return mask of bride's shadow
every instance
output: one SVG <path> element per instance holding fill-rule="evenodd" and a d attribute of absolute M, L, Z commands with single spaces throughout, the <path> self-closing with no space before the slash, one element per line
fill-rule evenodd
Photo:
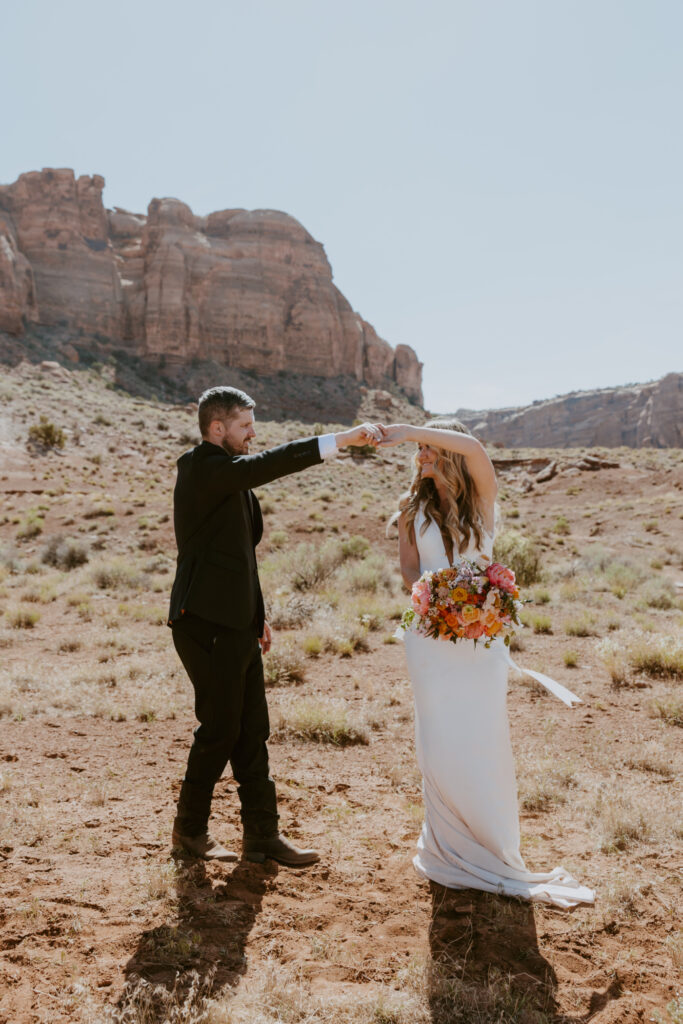
<path fill-rule="evenodd" d="M 207 869 L 205 863 L 175 855 L 175 885 L 176 921 L 145 930 L 139 936 L 137 947 L 124 968 L 129 993 L 145 982 L 155 988 L 161 1014 L 168 999 L 182 1000 L 193 983 L 199 995 L 208 995 L 226 987 L 236 987 L 246 970 L 246 946 L 251 931 L 262 908 L 263 897 L 269 883 L 279 870 L 273 862 L 260 867 L 244 862 Z"/>
<path fill-rule="evenodd" d="M 533 906 L 529 902 L 472 890 L 451 890 L 431 882 L 431 894 L 429 1002 L 433 1024 L 446 1024 L 454 1016 L 461 1021 L 464 1007 L 471 1008 L 472 1019 L 479 1019 L 480 1015 L 490 1014 L 492 1019 L 506 1019 L 513 1009 L 527 1008 L 555 1020 L 557 979 L 553 969 L 539 951 Z"/>

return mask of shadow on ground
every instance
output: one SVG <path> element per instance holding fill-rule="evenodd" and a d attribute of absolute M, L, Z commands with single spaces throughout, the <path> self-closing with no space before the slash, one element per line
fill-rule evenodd
<path fill-rule="evenodd" d="M 525 1010 L 540 1015 L 540 1020 L 556 1020 L 556 973 L 539 951 L 533 906 L 528 902 L 471 890 L 451 890 L 431 882 L 432 905 L 429 938 L 431 961 L 429 1000 L 434 1024 L 471 1019 L 519 1019 Z"/>
<path fill-rule="evenodd" d="M 179 856 L 175 858 L 176 874 L 177 921 L 142 931 L 136 949 L 124 968 L 126 987 L 118 1007 L 145 999 L 156 1006 L 162 1020 L 170 1002 L 182 1004 L 186 1000 L 197 1000 L 223 989 L 236 986 L 246 970 L 246 947 L 249 936 L 262 907 L 263 897 L 269 883 L 279 872 L 273 861 L 263 866 L 240 862 L 233 868 L 228 864 L 220 877 L 211 877 L 202 861 L 187 860 Z"/>

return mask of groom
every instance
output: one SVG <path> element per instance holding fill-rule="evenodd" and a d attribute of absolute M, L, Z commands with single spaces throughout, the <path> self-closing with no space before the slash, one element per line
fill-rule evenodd
<path fill-rule="evenodd" d="M 229 761 L 238 786 L 243 830 L 243 857 L 259 864 L 270 858 L 289 866 L 309 865 L 320 858 L 314 850 L 300 850 L 279 833 L 275 785 L 269 774 L 267 743 L 269 727 L 262 658 L 273 642 L 259 582 L 255 551 L 264 531 L 259 502 L 251 489 L 322 462 L 347 445 L 377 444 L 382 437 L 379 429 L 368 423 L 344 432 L 290 442 L 250 456 L 249 443 L 255 437 L 254 400 L 234 387 L 213 387 L 200 395 L 198 413 L 201 444 L 179 457 L 174 497 L 174 526 L 178 550 L 177 569 L 171 595 L 169 618 L 175 648 L 193 685 L 198 722 L 179 796 L 172 836 L 173 845 L 206 860 L 237 860 L 237 855 L 224 848 L 208 831 L 213 790 Z"/>

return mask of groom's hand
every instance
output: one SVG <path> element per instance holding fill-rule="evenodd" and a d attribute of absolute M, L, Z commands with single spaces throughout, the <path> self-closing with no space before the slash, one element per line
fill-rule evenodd
<path fill-rule="evenodd" d="M 335 438 L 338 449 L 350 446 L 361 446 L 369 444 L 378 446 L 382 440 L 382 433 L 380 427 L 372 423 L 366 422 L 350 429 L 336 434 Z"/>
<path fill-rule="evenodd" d="M 264 623 L 264 629 L 263 636 L 259 640 L 262 652 L 265 655 L 270 649 L 272 645 L 272 630 L 267 620 Z"/>

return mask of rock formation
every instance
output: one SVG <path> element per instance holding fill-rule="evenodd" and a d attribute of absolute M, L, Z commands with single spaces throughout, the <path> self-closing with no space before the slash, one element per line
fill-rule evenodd
<path fill-rule="evenodd" d="M 683 447 L 683 373 L 670 373 L 656 382 L 568 394 L 524 407 L 482 411 L 460 410 L 455 414 L 472 430 L 485 441 L 511 447 L 619 447 Z"/>
<path fill-rule="evenodd" d="M 376 388 L 394 382 L 412 400 L 422 403 L 421 365 L 412 349 L 402 344 L 394 350 L 354 311 L 332 281 L 332 272 L 323 248 L 295 219 L 278 211 L 229 209 L 198 217 L 178 199 L 152 199 L 146 216 L 102 206 L 103 177 L 75 177 L 71 169 L 45 170 L 21 175 L 12 185 L 0 186 L 0 330 L 20 337 L 30 324 L 71 333 L 75 342 L 94 339 L 101 344 L 173 366 L 202 360 L 270 376 L 282 371 L 329 378 L 345 375 Z"/>

